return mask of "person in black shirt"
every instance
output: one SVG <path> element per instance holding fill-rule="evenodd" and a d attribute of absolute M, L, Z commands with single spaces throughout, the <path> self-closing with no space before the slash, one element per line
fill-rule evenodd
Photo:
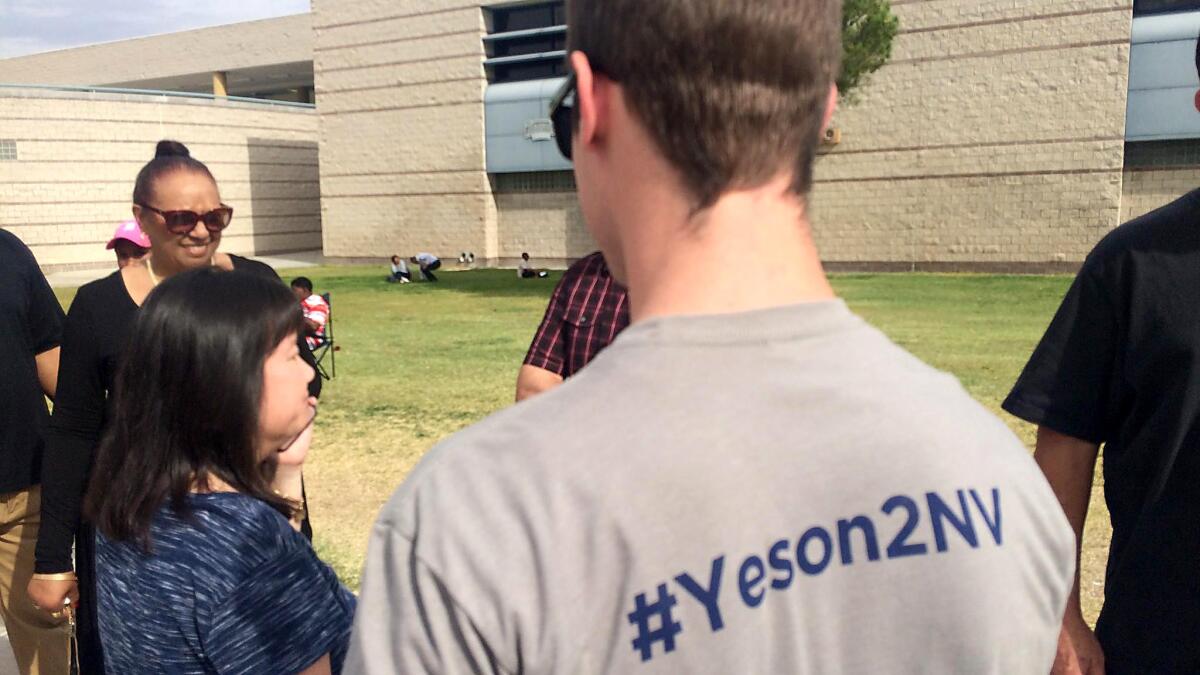
<path fill-rule="evenodd" d="M 1036 456 L 1081 541 L 1099 447 L 1104 445 L 1104 490 L 1113 530 L 1105 581 L 1105 601 L 1093 635 L 1080 610 L 1078 579 L 1065 615 L 1055 673 L 1200 673 L 1200 472 L 1200 193 L 1199 189 L 1162 208 L 1119 227 L 1103 239 L 1089 255 L 1042 340 L 1003 406 L 1007 411 L 1039 426 Z"/>
<path fill-rule="evenodd" d="M 44 486 L 42 527 L 36 546 L 36 574 L 29 586 L 30 597 L 46 611 L 56 611 L 68 597 L 80 608 L 77 627 L 81 672 L 90 675 L 105 672 L 96 623 L 93 568 L 95 536 L 90 526 L 81 522 L 81 507 L 94 453 L 109 418 L 108 400 L 137 310 L 160 280 L 188 270 L 210 266 L 268 277 L 283 283 L 275 272 L 265 264 L 217 252 L 223 229 L 230 223 L 233 210 L 221 202 L 216 182 L 204 164 L 192 158 L 184 145 L 166 140 L 159 143 L 155 156 L 139 173 L 133 195 L 133 214 L 153 244 L 146 259 L 80 288 L 66 316 L 57 396 L 48 432 L 42 472 Z M 311 353 L 301 339 L 301 356 L 311 363 Z M 313 395 L 319 394 L 319 378 L 314 378 Z M 305 533 L 312 537 L 306 522 Z"/>
<path fill-rule="evenodd" d="M 0 229 L 0 383 L 0 497 L 0 533 L 0 610 L 20 672 L 65 675 L 69 668 L 69 638 L 63 624 L 66 620 L 61 610 L 50 616 L 36 609 L 25 591 L 34 572 L 32 549 L 38 537 L 40 521 L 40 473 L 45 427 L 49 417 L 45 396 L 55 396 L 63 320 L 62 309 L 28 248 L 12 234 Z"/>

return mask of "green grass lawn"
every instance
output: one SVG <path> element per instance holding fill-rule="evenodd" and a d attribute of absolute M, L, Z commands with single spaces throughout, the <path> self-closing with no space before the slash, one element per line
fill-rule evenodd
<path fill-rule="evenodd" d="M 511 403 L 519 364 L 544 310 L 555 280 L 518 280 L 512 271 L 489 270 L 441 273 L 439 284 L 387 285 L 383 268 L 328 267 L 304 270 L 320 292 L 332 292 L 335 337 L 342 350 L 336 354 L 337 378 L 326 384 L 318 424 L 317 442 L 305 472 L 318 550 L 350 586 L 356 588 L 370 527 L 379 509 L 425 451 L 439 439 Z M 955 374 L 975 397 L 1006 420 L 1028 446 L 1032 447 L 1034 429 L 1000 411 L 999 405 L 1024 364 L 1070 283 L 1067 277 L 896 274 L 835 276 L 834 285 L 850 307 L 928 363 Z M 1097 476 L 1083 560 L 1083 596 L 1086 616 L 1094 621 L 1102 599 L 1102 578 L 1110 531 L 1100 494 L 1102 484 Z M 67 303 L 74 291 L 64 288 L 59 297 Z"/>

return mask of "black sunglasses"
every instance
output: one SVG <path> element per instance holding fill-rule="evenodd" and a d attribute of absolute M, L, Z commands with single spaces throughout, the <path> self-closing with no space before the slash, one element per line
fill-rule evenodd
<path fill-rule="evenodd" d="M 572 160 L 572 136 L 574 124 L 574 108 L 577 83 L 575 74 L 571 73 L 551 102 L 550 109 L 550 117 L 554 131 L 556 144 L 561 154 L 568 160 Z"/>
<path fill-rule="evenodd" d="M 139 203 L 136 205 L 155 213 L 162 217 L 168 231 L 173 234 L 180 235 L 187 234 L 193 230 L 198 222 L 203 222 L 209 233 L 220 232 L 228 226 L 233 216 L 233 208 L 223 204 L 219 207 L 203 214 L 198 213 L 188 210 L 163 211 L 144 203 Z"/>

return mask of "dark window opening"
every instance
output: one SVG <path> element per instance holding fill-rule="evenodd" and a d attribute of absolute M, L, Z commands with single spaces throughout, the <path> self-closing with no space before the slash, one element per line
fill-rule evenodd
<path fill-rule="evenodd" d="M 1136 16 L 1188 11 L 1200 10 L 1200 0 L 1134 0 L 1134 15 Z"/>
<path fill-rule="evenodd" d="M 484 41 L 486 66 L 489 82 L 496 83 L 544 79 L 566 76 L 566 68 L 562 54 L 566 48 L 566 10 L 564 0 L 554 0 L 516 5 L 483 8 L 490 27 L 489 38 Z M 538 31 L 532 34 L 518 34 L 522 31 Z M 503 62 L 515 58 L 515 62 Z"/>

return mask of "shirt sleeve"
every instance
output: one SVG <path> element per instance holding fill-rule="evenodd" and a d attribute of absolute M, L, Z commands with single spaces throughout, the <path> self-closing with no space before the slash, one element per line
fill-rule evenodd
<path fill-rule="evenodd" d="M 259 567 L 211 611 L 200 629 L 205 653 L 218 673 L 295 673 L 303 670 L 330 653 L 334 674 L 341 672 L 345 659 L 355 607 L 354 597 L 340 584 L 332 570 L 322 563 L 309 546 L 298 546 Z"/>
<path fill-rule="evenodd" d="M 65 322 L 56 397 L 42 461 L 42 518 L 35 553 L 37 573 L 60 573 L 72 569 L 72 548 L 80 520 L 81 504 L 94 454 L 103 430 L 106 399 L 106 390 L 102 371 L 103 365 L 94 336 L 96 328 L 91 317 L 92 296 L 80 294 L 73 302 Z"/>
<path fill-rule="evenodd" d="M 409 539 L 380 522 L 372 539 L 365 568 L 360 602 L 346 667 L 346 673 L 366 675 L 471 673 L 505 675 L 515 672 L 502 665 L 494 647 L 454 597 L 455 589 L 447 587 L 435 572 L 418 558 Z"/>
<path fill-rule="evenodd" d="M 1003 405 L 1008 412 L 1027 421 L 1079 439 L 1099 444 L 1108 440 L 1110 424 L 1108 417 L 1110 394 L 1119 384 L 1114 381 L 1120 376 L 1116 365 L 1120 341 L 1120 318 L 1107 287 L 1094 262 L 1089 261 L 1077 276 L 1042 339 Z"/>
<path fill-rule="evenodd" d="M 562 329 L 565 318 L 567 289 L 574 283 L 575 275 L 565 274 L 556 287 L 551 297 L 549 304 L 524 360 L 524 364 L 538 367 L 562 376 L 566 369 L 565 345 L 562 336 Z"/>
<path fill-rule="evenodd" d="M 27 258 L 28 272 L 28 328 L 34 353 L 39 354 L 60 346 L 62 341 L 65 316 L 61 306 L 31 252 L 26 247 L 22 255 Z"/>

